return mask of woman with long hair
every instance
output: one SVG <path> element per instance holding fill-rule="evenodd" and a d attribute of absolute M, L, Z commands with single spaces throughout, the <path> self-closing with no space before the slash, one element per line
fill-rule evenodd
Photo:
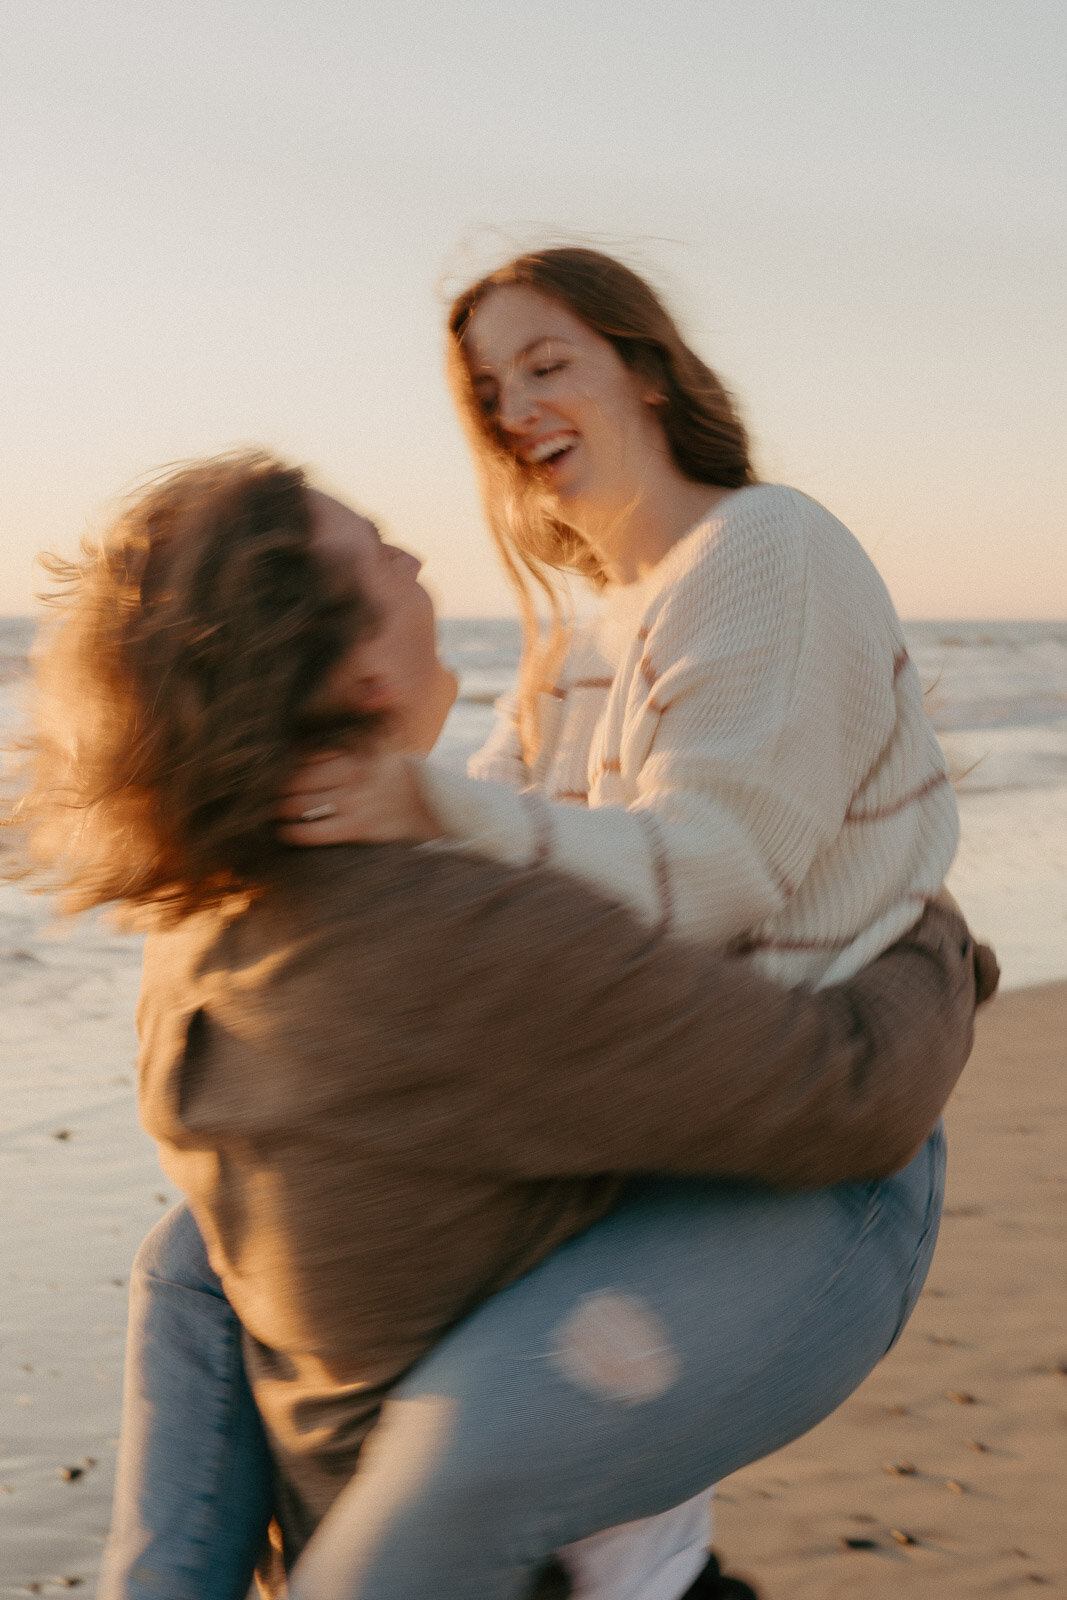
<path fill-rule="evenodd" d="M 466 781 L 441 768 L 377 765 L 369 772 L 344 759 L 310 766 L 296 785 L 285 812 L 294 844 L 375 838 L 407 813 L 409 838 L 441 837 L 517 865 L 539 857 L 634 905 L 651 922 L 752 951 L 763 970 L 788 983 L 825 983 L 854 973 L 903 931 L 944 878 L 958 840 L 955 801 L 896 614 L 873 565 L 847 530 L 819 505 L 794 490 L 758 482 L 741 418 L 720 380 L 689 347 L 652 287 L 625 265 L 596 251 L 564 247 L 520 256 L 461 293 L 449 312 L 449 373 L 479 473 L 490 529 L 520 602 L 527 635 L 519 689 Z M 606 597 L 595 624 L 570 627 L 560 576 L 583 578 Z M 534 600 L 548 603 L 553 626 L 542 638 Z M 677 1514 L 677 1526 L 700 1527 L 695 1507 Z M 623 1548 L 596 1553 L 603 1572 Z"/>
<path fill-rule="evenodd" d="M 554 865 L 629 904 L 648 942 L 674 931 L 753 952 L 753 962 L 790 984 L 845 978 L 906 930 L 936 891 L 952 852 L 954 811 L 913 670 L 878 577 L 848 534 L 822 508 L 789 491 L 754 483 L 743 432 L 721 387 L 687 349 L 647 285 L 595 252 L 549 252 L 520 260 L 462 296 L 452 316 L 452 363 L 483 467 L 491 523 L 517 578 L 526 573 L 551 590 L 553 570 L 575 570 L 609 592 L 600 624 L 569 641 L 561 609 L 547 650 L 530 641 L 518 706 L 478 765 L 475 783 L 410 763 L 403 747 L 317 759 L 289 786 L 284 837 L 295 844 L 360 839 L 449 839 L 464 852 L 495 853 L 521 873 Z M 458 1327 L 432 1381 L 467 1372 L 464 1462 L 475 1460 L 491 1423 L 494 1442 L 474 1480 L 443 1450 L 400 1492 L 384 1446 L 361 1460 L 359 1471 L 311 1542 L 292 1579 L 298 1594 L 518 1594 L 540 1556 L 613 1523 L 651 1515 L 810 1425 L 854 1386 L 902 1323 L 926 1271 L 940 1197 L 940 1145 L 935 1138 L 900 1177 L 834 1194 L 834 1228 L 827 1234 L 810 1196 L 795 1196 L 771 1226 L 767 1196 L 672 1193 L 669 1218 L 639 1197 Z M 656 1433 L 663 1472 L 639 1471 L 640 1426 L 588 1456 L 587 1417 L 575 1422 L 581 1495 L 568 1459 L 570 1414 L 544 1402 L 558 1371 L 543 1365 L 546 1339 L 560 1325 L 555 1289 L 580 1301 L 583 1281 L 592 1290 L 605 1281 L 639 1303 L 654 1277 L 666 1324 L 687 1348 L 685 1367 L 715 1380 L 715 1401 L 693 1410 L 693 1395 L 672 1394 L 680 1409 Z M 582 1593 L 624 1593 L 609 1575 L 627 1541 L 646 1557 L 630 1563 L 628 1594 L 680 1595 L 703 1559 L 695 1524 L 683 1517 L 685 1537 L 666 1540 L 646 1528 L 570 1554 Z M 176 1318 L 151 1318 L 153 1349 L 135 1338 L 132 1350 L 140 1399 L 152 1402 Z M 893 1215 L 902 1279 L 862 1264 L 854 1248 L 871 1237 L 872 1217 Z M 173 1287 L 188 1263 L 189 1232 L 157 1242 L 143 1282 Z M 502 1404 L 488 1350 L 511 1372 L 546 1377 L 528 1406 Z M 122 1557 L 109 1594 L 161 1591 L 156 1580 L 165 1539 L 152 1545 L 156 1577 Z M 126 1476 L 144 1531 L 168 1500 L 150 1472 Z M 760 1409 L 751 1378 L 773 1346 L 785 1388 Z M 564 1502 L 549 1513 L 535 1494 L 536 1466 L 547 1448 Z M 239 1569 L 211 1559 L 197 1593 L 238 1593 Z M 774 1168 L 725 1168 L 764 1179 L 809 1183 L 777 1149 Z M 677 1170 L 650 1145 L 623 1169 Z M 822 1182 L 834 1182 L 833 1135 L 818 1139 Z M 772 1097 L 750 1105 L 750 1136 L 770 1125 Z M 712 1296 L 684 1331 L 677 1300 Z M 800 1314 L 846 1296 L 816 1329 Z M 223 1362 L 218 1386 L 232 1401 L 239 1375 Z M 217 1287 L 199 1295 L 232 1331 Z M 404 1400 L 432 1392 L 425 1362 Z M 183 1418 L 183 1447 L 195 1453 L 197 1417 Z M 811 1267 L 803 1282 L 782 1271 L 787 1257 Z M 242 1435 L 246 1466 L 254 1456 L 254 1427 Z M 944 1022 L 932 1007 L 921 1020 L 934 1034 Z M 882 1125 L 898 1161 L 894 1119 Z M 804 1325 L 804 1355 L 787 1340 Z"/>
<path fill-rule="evenodd" d="M 824 982 L 857 969 L 910 923 L 915 907 L 937 891 L 954 854 L 958 829 L 955 801 L 940 748 L 924 713 L 920 683 L 884 584 L 854 537 L 822 507 L 797 491 L 756 480 L 743 424 L 721 382 L 688 347 L 652 288 L 626 266 L 595 251 L 567 248 L 519 257 L 460 296 L 450 312 L 449 364 L 457 400 L 471 438 L 491 530 L 522 604 L 528 634 L 517 696 L 471 769 L 476 783 L 429 764 L 312 765 L 295 786 L 286 811 L 292 843 L 370 837 L 408 811 L 409 833 L 439 835 L 510 861 L 528 859 L 536 834 L 553 863 L 619 895 L 645 913 L 725 943 L 742 939 L 764 968 L 788 982 Z M 569 628 L 559 578 L 577 573 L 605 596 L 594 625 Z M 531 585 L 548 599 L 554 621 L 547 640 L 540 639 Z M 301 822 L 314 801 L 321 815 Z"/>

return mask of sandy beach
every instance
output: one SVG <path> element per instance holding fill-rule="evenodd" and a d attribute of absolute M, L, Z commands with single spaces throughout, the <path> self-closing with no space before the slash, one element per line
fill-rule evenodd
<path fill-rule="evenodd" d="M 153 1143 L 138 1128 L 134 1094 L 134 1009 L 139 981 L 140 943 L 96 922 L 51 932 L 47 906 L 8 887 L 0 890 L 0 1003 L 3 1013 L 3 1104 L 0 1113 L 0 1185 L 5 1221 L 0 1270 L 0 1596 L 50 1591 L 79 1582 L 91 1591 L 107 1527 L 119 1415 L 128 1272 L 139 1240 L 174 1196 L 160 1174 Z"/>
<path fill-rule="evenodd" d="M 688 928 L 797 974 L 870 958 L 944 883 L 1002 980 L 946 1112 L 948 1189 L 931 1270 L 900 1337 L 857 1392 L 817 1429 L 709 1491 L 708 1543 L 761 1600 L 949 1600 L 1067 1592 L 1067 523 L 1064 472 L 1067 198 L 1067 0 L 665 0 L 567 4 L 0 0 L 0 1229 L 0 1600 L 99 1595 L 119 1454 L 131 1276 L 142 1242 L 207 1174 L 243 1317 L 264 1341 L 321 1342 L 288 1391 L 294 1536 L 355 1427 L 321 1391 L 333 1299 L 373 1339 L 375 1292 L 403 1308 L 411 1350 L 432 1317 L 393 1269 L 464 1312 L 496 1274 L 480 1258 L 527 1259 L 552 1218 L 535 1180 L 554 1117 L 547 1068 L 520 1141 L 505 1136 L 546 1024 L 572 1092 L 595 1057 L 600 1004 L 566 992 L 606 951 L 561 929 L 573 959 L 558 983 L 547 957 L 526 986 L 532 1025 L 517 1027 L 514 901 L 488 961 L 463 946 L 496 921 L 443 867 L 440 925 L 429 885 L 407 950 L 407 890 L 333 950 L 339 982 L 314 958 L 348 908 L 314 903 L 338 852 L 317 852 L 297 953 L 250 963 L 233 1016 L 193 1012 L 181 1092 L 157 1100 L 218 1149 L 163 1168 L 138 1116 L 138 1006 L 145 939 L 105 914 L 63 920 L 18 852 L 34 831 L 39 879 L 191 909 L 197 880 L 258 873 L 258 828 L 286 813 L 303 845 L 343 832 L 561 869 L 684 937 Z M 682 1455 L 681 1432 L 656 1440 L 646 1404 L 687 1351 L 659 1338 L 655 1288 L 615 1272 L 582 1290 L 609 1307 L 566 1306 L 522 1371 L 578 1377 L 570 1415 L 624 1373 L 633 1447 L 608 1453 L 594 1417 L 587 1483 Z M 621 972 L 614 1018 L 651 1057 L 628 1159 L 655 1173 L 657 1118 L 691 1138 L 667 1060 L 686 1014 L 636 1019 L 642 974 Z M 701 1508 L 603 1587 L 568 1600 L 678 1600 L 670 1573 L 701 1565 Z M 756 1379 L 735 1393 L 809 1420 L 779 1313 L 765 1308 L 768 1357 L 752 1361 L 753 1316 L 733 1341 Z M 688 1235 L 680 1284 L 712 1370 L 733 1294 Z M 390 762 L 360 796 L 293 765 L 332 744 Z M 566 1421 L 550 1418 L 552 1487 L 579 1524 L 540 1532 L 545 1545 L 597 1517 L 564 1471 Z M 367 1210 L 326 1172 L 347 1138 L 357 1179 L 401 1156 L 426 1179 L 388 1171 Z M 455 1411 L 449 1394 L 422 1410 L 397 1477 L 410 1484 Z M 144 1600 L 219 1600 L 219 1570 L 168 1595 L 143 1548 L 132 1562 Z M 524 1463 L 514 1384 L 480 1473 Z M 526 1181 L 518 1219 L 475 1213 L 501 1165 Z M 187 1419 L 218 1420 L 208 1379 L 191 1399 L 166 1350 L 158 1362 Z M 851 1307 L 884 1317 L 873 1254 L 849 1281 Z M 486 1537 L 477 1506 L 454 1491 L 437 1529 Z M 836 1398 L 853 1379 L 847 1355 L 801 1352 Z M 783 1283 L 762 1239 L 736 1249 L 749 1282 Z M 585 1104 L 548 1158 L 580 1174 Z M 355 1114 L 341 1092 L 381 1048 L 384 1068 Z M 601 1138 L 626 1096 L 617 1070 L 591 1108 Z M 387 986 L 397 1014 L 341 1018 L 346 987 L 369 1004 Z M 833 1288 L 848 1274 L 848 1239 L 814 1253 Z M 197 1464 L 176 1437 L 165 1465 L 196 1497 Z M 699 1041 L 700 1071 L 725 1058 L 721 1016 Z M 268 1278 L 274 1267 L 293 1285 L 277 1328 Z M 422 1270 L 404 1224 L 416 1213 L 430 1238 Z M 451 1012 L 472 1041 L 458 1067 L 447 1044 Z M 208 1548 L 187 1500 L 168 1520 Z M 725 1127 L 723 1099 L 701 1078 L 700 1104 Z M 262 1066 L 279 1035 L 286 1053 L 272 1090 Z M 366 1266 L 338 1263 L 350 1240 L 367 1246 Z M 290 968 L 311 998 L 287 1004 Z"/>
<path fill-rule="evenodd" d="M 976 1053 L 949 1108 L 950 1161 L 947 1212 L 927 1291 L 900 1343 L 857 1395 L 815 1433 L 726 1483 L 720 1491 L 716 1540 L 730 1568 L 751 1574 L 765 1600 L 949 1599 L 1067 1585 L 1067 1290 L 1063 1243 L 1067 1181 L 1067 845 L 1067 630 L 1026 624 L 942 626 L 913 624 L 911 642 L 926 681 L 937 686 L 942 739 L 960 784 L 962 841 L 948 881 L 976 930 L 997 946 L 1006 990 L 981 1019 Z M 134 1075 L 140 941 L 95 918 L 57 928 L 47 902 L 0 883 L 0 1200 L 6 1217 L 0 1265 L 0 1598 L 77 1587 L 91 1595 L 107 1528 L 119 1422 L 127 1279 L 137 1243 L 176 1196 L 136 1120 Z M 519 636 L 511 623 L 445 624 L 444 642 L 466 685 L 439 749 L 456 767 L 487 736 L 493 700 L 514 676 Z M 30 626 L 17 621 L 0 630 L 0 732 L 16 729 Z"/>
<path fill-rule="evenodd" d="M 1067 1101 L 1062 1084 L 1067 1047 L 1067 983 L 1002 994 L 981 1018 L 975 1053 L 947 1112 L 950 1158 L 945 1217 L 927 1288 L 899 1344 L 853 1397 L 827 1422 L 789 1448 L 735 1476 L 720 1490 L 717 1541 L 734 1569 L 757 1581 L 764 1600 L 947 1600 L 1067 1588 L 1067 1277 L 1063 1252 L 1067 1211 Z"/>
<path fill-rule="evenodd" d="M 1067 1298 L 1061 1241 L 1067 1192 L 1067 1119 L 1062 1074 L 1067 1025 L 1067 983 L 1005 993 L 982 1020 L 976 1054 L 951 1104 L 949 1206 L 928 1289 L 900 1344 L 855 1397 L 818 1431 L 726 1483 L 720 1494 L 717 1541 L 731 1565 L 756 1579 L 767 1600 L 978 1596 L 1067 1584 L 1067 1539 L 1062 1512 L 1067 1484 Z M 0 1178 L 7 1217 L 0 1269 L 0 1596 L 93 1587 L 107 1525 L 117 1437 L 128 1270 L 136 1244 L 174 1196 L 135 1120 L 133 1022 L 140 944 L 98 921 L 55 931 L 45 905 L 7 887 L 0 891 L 0 964 L 5 1026 L 4 1102 L 0 1130 Z M 871 1541 L 875 1548 L 844 1548 L 848 1539 Z"/>

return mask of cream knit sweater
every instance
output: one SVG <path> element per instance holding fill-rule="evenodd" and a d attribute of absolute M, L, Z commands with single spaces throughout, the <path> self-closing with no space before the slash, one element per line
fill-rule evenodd
<path fill-rule="evenodd" d="M 557 683 L 541 697 L 542 747 L 533 771 L 523 764 L 513 721 L 506 713 L 465 779 L 428 761 L 423 769 L 427 797 L 454 844 L 518 865 L 542 858 L 638 908 L 654 923 L 755 951 L 763 971 L 788 984 L 837 982 L 858 970 L 905 931 L 943 880 L 957 843 L 957 812 L 940 747 L 924 713 L 921 687 L 888 593 L 870 560 L 848 530 L 817 503 L 786 486 L 760 485 L 736 492 L 673 548 L 647 580 L 610 597 L 596 626 L 578 632 Z"/>

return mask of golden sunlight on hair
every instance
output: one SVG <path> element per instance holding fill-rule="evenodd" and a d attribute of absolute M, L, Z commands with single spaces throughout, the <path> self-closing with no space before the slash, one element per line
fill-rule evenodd
<path fill-rule="evenodd" d="M 590 248 L 562 247 L 521 255 L 473 284 L 453 301 L 448 320 L 447 366 L 450 384 L 473 451 L 482 496 L 491 533 L 517 597 L 524 626 L 524 648 L 520 679 L 520 731 L 527 762 L 531 764 L 540 743 L 536 709 L 538 691 L 549 684 L 566 651 L 571 620 L 567 595 L 556 574 L 574 574 L 601 589 L 608 580 L 599 558 L 574 528 L 561 520 L 534 474 L 518 457 L 478 399 L 463 346 L 478 307 L 496 288 L 528 287 L 559 303 L 613 347 L 625 365 L 656 390 L 658 419 L 677 469 L 692 482 L 733 489 L 756 482 L 746 431 L 731 397 L 714 372 L 686 345 L 674 320 L 652 287 L 624 263 Z M 535 605 L 538 595 L 547 602 L 551 624 L 543 639 Z"/>
<path fill-rule="evenodd" d="M 24 844 L 18 871 L 40 889 L 61 892 L 65 910 L 78 911 L 109 902 L 179 917 L 262 884 L 278 851 L 272 822 L 277 793 L 296 752 L 315 738 L 304 711 L 318 686 L 370 614 L 357 597 L 334 598 L 310 549 L 312 522 L 304 474 L 261 453 L 247 452 L 184 465 L 163 474 L 130 502 L 100 543 L 84 543 L 80 559 L 42 558 L 55 584 L 35 664 L 31 731 L 24 745 L 26 787 L 8 819 L 19 825 Z"/>

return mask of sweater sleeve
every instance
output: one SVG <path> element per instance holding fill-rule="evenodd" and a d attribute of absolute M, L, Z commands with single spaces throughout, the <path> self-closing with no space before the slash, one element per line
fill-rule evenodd
<path fill-rule="evenodd" d="M 517 693 L 513 691 L 498 698 L 494 705 L 495 719 L 488 737 L 482 747 L 469 758 L 466 770 L 469 778 L 476 781 L 498 783 L 515 793 L 529 787 L 531 776 L 524 760 L 519 730 Z"/>
<path fill-rule="evenodd" d="M 496 1089 L 502 1115 L 467 1123 L 464 1157 L 528 1178 L 609 1171 L 738 1176 L 793 1189 L 886 1176 L 908 1164 L 928 1137 L 971 1051 L 976 995 L 986 996 L 997 980 L 991 953 L 973 945 L 961 920 L 937 906 L 903 939 L 846 985 L 815 992 L 783 989 L 738 962 L 701 955 L 691 964 L 687 945 L 661 942 L 628 977 L 629 1003 L 623 1006 L 614 984 L 592 982 L 549 1020 L 527 1016 L 526 1034 L 552 1033 L 546 1053 L 536 1052 L 536 1069 L 506 1073 Z M 555 984 L 545 972 L 543 993 L 560 994 L 563 970 Z M 571 950 L 566 971 L 572 974 L 582 957 Z"/>
<path fill-rule="evenodd" d="M 540 858 L 597 886 L 654 921 L 674 919 L 678 927 L 721 944 L 750 929 L 781 908 L 823 847 L 839 832 L 853 789 L 892 731 L 894 712 L 890 671 L 873 675 L 863 646 L 862 589 L 849 596 L 847 583 L 816 550 L 809 525 L 813 516 L 839 528 L 829 514 L 793 491 L 779 491 L 769 504 L 698 532 L 671 556 L 673 570 L 632 647 L 629 696 L 616 749 L 606 744 L 600 759 L 608 799 L 612 772 L 636 772 L 629 805 L 593 803 L 586 810 L 459 779 L 428 762 L 423 773 L 428 799 L 450 838 L 515 866 Z"/>
<path fill-rule="evenodd" d="M 889 1173 L 907 1162 L 929 1133 L 970 1051 L 976 993 L 976 956 L 963 921 L 936 903 L 904 939 L 847 984 L 814 992 L 785 990 L 739 959 L 728 959 L 692 942 L 650 937 L 634 916 L 548 871 L 497 876 L 490 864 L 456 858 L 435 863 L 410 890 L 391 893 L 386 906 L 393 942 L 402 928 L 414 942 L 405 958 L 421 972 L 419 992 L 397 983 L 392 964 L 352 987 L 347 935 L 332 927 L 303 963 L 305 982 L 323 989 L 294 1012 L 299 1030 L 313 1017 L 318 1049 L 336 1058 L 339 1082 L 371 1016 L 379 1050 L 395 1065 L 385 1094 L 370 1107 L 361 1099 L 359 1121 L 424 1168 L 525 1180 L 631 1172 L 738 1175 L 789 1187 L 817 1186 Z M 345 954 L 345 978 L 336 981 L 339 950 Z"/>

